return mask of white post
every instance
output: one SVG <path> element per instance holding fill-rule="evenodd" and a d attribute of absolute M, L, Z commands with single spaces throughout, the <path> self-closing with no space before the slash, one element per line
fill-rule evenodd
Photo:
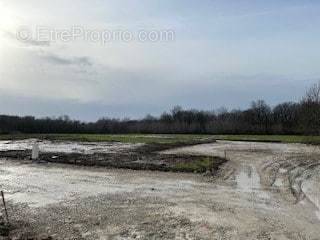
<path fill-rule="evenodd" d="M 39 147 L 37 143 L 34 143 L 33 147 L 32 148 L 32 159 L 35 160 L 39 158 Z"/>

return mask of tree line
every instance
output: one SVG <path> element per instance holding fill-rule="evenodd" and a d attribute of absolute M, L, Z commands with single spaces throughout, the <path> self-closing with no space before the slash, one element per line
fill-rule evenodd
<path fill-rule="evenodd" d="M 320 135 L 320 82 L 310 88 L 300 102 L 285 102 L 272 107 L 262 100 L 253 101 L 248 109 L 242 110 L 234 110 L 230 111 L 223 109 L 216 111 L 185 110 L 178 106 L 173 108 L 170 112 L 165 112 L 159 117 L 148 115 L 144 118 L 140 120 L 118 119 L 103 118 L 95 122 L 90 123 L 72 120 L 67 116 L 56 118 L 43 118 L 39 119 L 31 116 L 22 117 L 16 116 L 0 115 L 0 134 L 29 133 L 94 133 L 105 134 L 109 133 L 113 134 L 124 133 L 175 133 L 218 134 L 295 134 Z"/>

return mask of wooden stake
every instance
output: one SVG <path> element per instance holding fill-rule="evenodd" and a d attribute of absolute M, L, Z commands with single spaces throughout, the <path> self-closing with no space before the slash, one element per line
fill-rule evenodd
<path fill-rule="evenodd" d="M 4 196 L 4 192 L 2 191 L 1 190 L 2 201 L 4 206 L 6 218 L 7 220 L 8 225 L 9 223 L 9 219 L 7 210 Z"/>

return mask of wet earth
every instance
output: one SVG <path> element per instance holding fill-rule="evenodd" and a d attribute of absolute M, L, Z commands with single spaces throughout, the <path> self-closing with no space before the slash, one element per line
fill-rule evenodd
<path fill-rule="evenodd" d="M 320 239 L 320 203 L 320 147 L 297 144 L 262 143 L 218 141 L 214 143 L 198 145 L 167 150 L 160 153 L 165 156 L 174 154 L 185 155 L 202 155 L 226 157 L 229 161 L 223 165 L 214 176 L 206 176 L 198 174 L 99 168 L 50 163 L 35 164 L 30 161 L 14 161 L 6 159 L 0 160 L 0 186 L 5 192 L 10 221 L 15 228 L 9 233 L 12 239 L 36 238 L 41 239 L 226 239 L 281 239 L 309 239 L 313 240 Z"/>
<path fill-rule="evenodd" d="M 45 140 L 29 139 L 24 140 L 4 141 L 0 141 L 0 151 L 4 151 L 11 150 L 18 151 L 31 150 L 34 143 L 38 144 L 42 152 L 49 153 L 57 153 L 55 152 L 64 153 L 79 153 L 83 154 L 104 153 L 120 153 L 135 149 L 143 145 L 142 143 L 138 143 L 134 144 L 130 143 L 114 142 L 84 142 L 62 141 L 53 141 Z"/>

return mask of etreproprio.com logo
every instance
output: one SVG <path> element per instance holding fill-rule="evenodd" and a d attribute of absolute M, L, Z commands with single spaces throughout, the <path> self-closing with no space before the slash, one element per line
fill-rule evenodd
<path fill-rule="evenodd" d="M 79 26 L 73 26 L 68 29 L 59 29 L 43 26 L 38 26 L 33 30 L 26 26 L 21 26 L 16 33 L 16 38 L 20 41 L 27 41 L 50 42 L 55 42 L 59 41 L 64 42 L 70 42 L 80 40 L 96 43 L 105 44 L 113 42 L 131 42 L 135 41 L 140 42 L 168 42 L 175 41 L 176 35 L 174 30 L 170 29 L 157 30 L 155 29 L 151 30 L 147 30 L 143 29 L 135 31 L 131 31 L 122 29 L 113 30 L 105 29 L 89 29 Z"/>

